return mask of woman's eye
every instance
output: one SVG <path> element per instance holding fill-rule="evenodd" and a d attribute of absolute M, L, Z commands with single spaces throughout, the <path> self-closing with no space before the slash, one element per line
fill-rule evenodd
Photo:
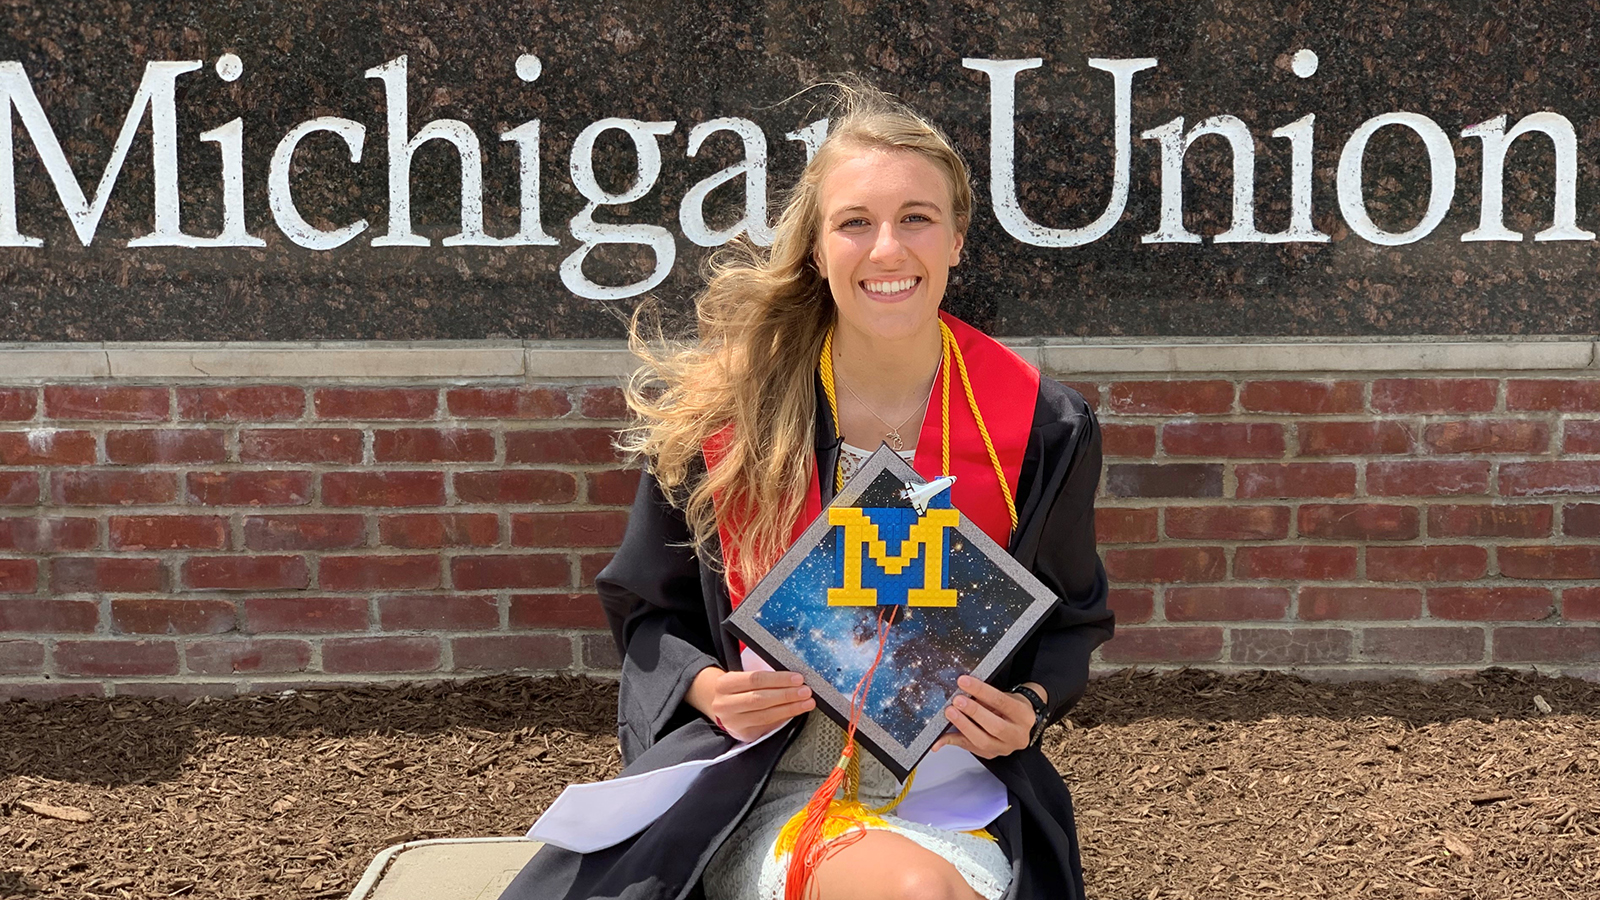
<path fill-rule="evenodd" d="M 929 216 L 922 214 L 910 214 L 903 220 L 909 223 L 927 223 L 932 221 Z"/>
<path fill-rule="evenodd" d="M 856 228 L 865 226 L 867 223 L 865 219 L 861 218 L 854 218 L 841 222 L 839 226 L 841 228 Z"/>

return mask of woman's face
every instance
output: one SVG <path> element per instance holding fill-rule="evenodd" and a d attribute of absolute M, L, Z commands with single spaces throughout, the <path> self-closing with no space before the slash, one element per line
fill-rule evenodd
<path fill-rule="evenodd" d="M 819 195 L 821 229 L 813 256 L 828 283 L 840 317 L 840 326 L 873 338 L 892 340 L 911 338 L 932 327 L 947 285 L 949 268 L 957 264 L 965 236 L 957 231 L 952 211 L 952 189 L 944 172 L 916 152 L 871 149 L 843 158 L 822 178 Z"/>

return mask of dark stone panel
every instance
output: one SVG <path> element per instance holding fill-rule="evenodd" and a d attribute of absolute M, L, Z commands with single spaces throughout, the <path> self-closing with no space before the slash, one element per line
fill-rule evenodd
<path fill-rule="evenodd" d="M 1556 177 L 1550 139 L 1538 134 L 1515 141 L 1506 157 L 1505 222 L 1523 242 L 1462 243 L 1479 218 L 1482 145 L 1460 131 L 1500 115 L 1559 112 L 1577 128 L 1577 225 L 1600 226 L 1600 131 L 1595 0 L 1447 0 L 1268 3 L 1249 0 L 961 4 L 714 1 L 694 5 L 629 2 L 608 5 L 402 0 L 115 2 L 108 0 L 15 0 L 0 7 L 0 60 L 21 62 L 85 191 L 92 197 L 147 61 L 202 60 L 205 67 L 176 79 L 183 230 L 211 236 L 223 226 L 221 154 L 200 133 L 242 118 L 245 220 L 264 248 L 127 248 L 127 241 L 152 230 L 154 182 L 149 119 L 138 130 L 91 247 L 81 247 L 31 138 L 12 110 L 19 228 L 43 248 L 0 247 L 0 320 L 5 340 L 353 339 L 617 337 L 636 300 L 586 300 L 564 288 L 557 269 L 579 247 L 568 222 L 585 206 L 567 170 L 574 139 L 590 123 L 611 116 L 678 123 L 660 142 L 662 174 L 643 199 L 595 214 L 600 221 L 665 225 L 677 242 L 677 266 L 652 294 L 681 310 L 691 301 L 707 252 L 686 240 L 678 224 L 679 203 L 692 185 L 743 156 L 733 135 L 714 135 L 695 158 L 686 156 L 690 128 L 716 116 L 748 116 L 767 133 L 773 204 L 804 161 L 801 145 L 782 136 L 818 118 L 815 94 L 784 100 L 827 73 L 858 72 L 921 107 L 947 128 L 971 161 L 980 203 L 948 303 L 954 311 L 1000 334 L 1231 336 L 1600 333 L 1596 240 L 1533 242 L 1551 222 Z M 459 160 L 449 145 L 432 141 L 417 152 L 411 177 L 413 223 L 431 247 L 371 247 L 389 223 L 384 87 L 364 71 L 406 55 L 411 132 L 440 117 L 466 121 L 482 146 L 485 226 L 495 236 L 518 228 L 517 149 L 498 135 L 533 118 L 542 121 L 542 223 L 559 246 L 442 247 L 439 239 L 458 231 Z M 1441 224 L 1417 243 L 1384 247 L 1358 236 L 1340 213 L 1335 174 L 1342 146 L 1363 121 L 1391 111 L 1427 115 L 1449 136 L 1457 164 L 1454 198 Z M 1280 232 L 1290 221 L 1290 142 L 1269 132 L 1314 112 L 1313 220 L 1330 242 L 1214 244 L 1231 220 L 1232 156 L 1222 137 L 1202 137 L 1187 154 L 1183 193 L 1187 228 L 1207 238 L 1200 244 L 1141 243 L 1161 217 L 1160 149 L 1138 134 L 1182 115 L 1188 128 L 1213 115 L 1236 115 L 1255 135 L 1257 227 Z M 989 197 L 989 77 L 961 65 L 963 57 L 1045 60 L 1017 77 L 1016 172 L 1022 210 L 1044 226 L 1077 228 L 1098 216 L 1111 192 L 1112 78 L 1087 64 L 1091 57 L 1159 59 L 1133 78 L 1131 192 L 1119 224 L 1095 242 L 1072 248 L 1031 247 L 1003 230 Z M 267 169 L 275 145 L 294 126 L 317 116 L 344 116 L 367 126 L 360 163 L 330 134 L 308 137 L 294 159 L 294 200 L 318 228 L 368 219 L 368 231 L 336 250 L 308 250 L 289 241 L 268 212 Z M 1422 219 L 1429 198 L 1429 160 L 1416 136 L 1389 127 L 1371 138 L 1363 181 L 1370 216 L 1380 228 L 1402 232 Z M 615 247 L 596 250 L 586 269 L 596 280 L 625 285 L 652 268 L 649 251 Z M 596 178 L 608 191 L 622 190 L 635 170 L 631 145 L 614 131 L 596 145 Z M 711 224 L 736 220 L 743 195 L 735 184 L 711 194 Z M 225 52 L 243 59 L 243 76 L 229 84 L 213 68 Z M 542 77 L 527 84 L 514 71 L 522 53 L 542 59 Z M 1300 79 L 1290 61 L 1303 48 L 1320 56 L 1316 73 Z"/>

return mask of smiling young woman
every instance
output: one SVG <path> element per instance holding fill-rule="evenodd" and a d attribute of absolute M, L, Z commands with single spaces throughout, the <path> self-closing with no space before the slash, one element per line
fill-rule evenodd
<path fill-rule="evenodd" d="M 853 446 L 870 448 L 889 438 L 894 449 L 905 449 L 903 434 L 919 430 L 943 351 L 938 315 L 951 268 L 959 262 L 965 223 L 958 229 L 950 179 L 926 158 L 907 150 L 869 149 L 838 162 L 823 178 L 820 189 L 822 228 L 814 253 L 815 263 L 828 283 L 836 311 L 833 344 L 835 377 L 846 392 L 840 407 L 841 433 Z"/>
<path fill-rule="evenodd" d="M 846 87 L 829 135 L 792 191 L 767 252 L 745 245 L 719 261 L 697 304 L 698 335 L 676 344 L 646 339 L 636 318 L 634 348 L 646 363 L 628 391 L 637 420 L 620 442 L 648 463 L 621 549 L 596 582 L 623 658 L 618 732 L 628 775 L 713 756 L 776 730 L 769 739 L 703 773 L 690 792 L 633 838 L 589 854 L 543 849 L 502 896 L 511 900 L 540 897 L 721 898 L 1082 898 L 1083 886 L 1070 800 L 1065 783 L 1037 748 L 1039 733 L 1083 695 L 1090 651 L 1111 635 L 1104 574 L 1094 546 L 1093 498 L 1100 471 L 1099 430 L 1084 401 L 981 333 L 940 311 L 951 267 L 959 264 L 973 202 L 967 169 L 947 138 L 918 114 L 871 88 Z M 806 525 L 801 511 L 827 501 L 850 471 L 885 441 L 927 478 L 956 473 L 951 501 L 1062 599 L 990 685 L 963 675 L 937 753 L 958 756 L 1010 804 L 984 828 L 955 830 L 897 808 L 903 785 L 868 756 L 842 797 L 822 796 L 821 841 L 795 843 L 808 801 L 841 762 L 844 732 L 821 714 L 799 674 L 755 670 L 721 622 Z M 959 809 L 954 796 L 933 799 Z"/>

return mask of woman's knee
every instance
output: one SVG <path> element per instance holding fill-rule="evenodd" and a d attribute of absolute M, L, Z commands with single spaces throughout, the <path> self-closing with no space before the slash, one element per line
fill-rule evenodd
<path fill-rule="evenodd" d="M 887 891 L 884 900 L 976 900 L 977 896 L 953 865 L 935 856 L 929 865 L 915 865 L 902 868 L 891 878 L 887 880 Z"/>
<path fill-rule="evenodd" d="M 818 871 L 817 884 L 821 900 L 979 900 L 979 895 L 971 889 L 952 862 L 944 857 L 900 835 L 879 831 L 870 831 L 858 840 L 827 860 Z"/>

